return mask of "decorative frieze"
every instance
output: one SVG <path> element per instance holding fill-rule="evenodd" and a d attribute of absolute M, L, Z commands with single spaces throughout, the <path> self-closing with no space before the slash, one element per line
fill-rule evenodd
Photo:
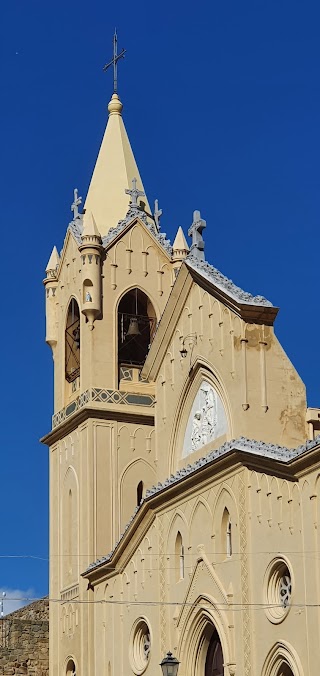
<path fill-rule="evenodd" d="M 148 394 L 144 394 L 97 388 L 91 388 L 84 392 L 67 406 L 52 416 L 52 428 L 54 429 L 83 407 L 90 402 L 95 402 L 107 404 L 115 404 L 153 407 L 155 403 L 155 396 Z"/>

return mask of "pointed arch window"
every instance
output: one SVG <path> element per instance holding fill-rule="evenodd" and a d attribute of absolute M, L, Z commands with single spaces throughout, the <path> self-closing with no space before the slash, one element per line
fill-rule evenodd
<path fill-rule="evenodd" d="M 138 485 L 137 486 L 137 506 L 139 506 L 141 502 L 143 495 L 143 481 L 140 481 Z"/>
<path fill-rule="evenodd" d="M 65 335 L 65 377 L 68 382 L 73 382 L 80 374 L 80 315 L 78 303 L 74 298 L 72 298 L 69 305 L 66 324 Z"/>
<path fill-rule="evenodd" d="M 175 544 L 175 559 L 176 581 L 178 582 L 183 579 L 184 579 L 185 575 L 185 562 L 184 547 L 181 533 L 178 531 Z"/>
<path fill-rule="evenodd" d="M 122 298 L 119 304 L 118 311 L 118 360 L 119 370 L 124 369 L 131 366 L 142 367 L 144 363 L 155 333 L 156 323 L 156 316 L 154 308 L 150 300 L 146 294 L 137 287 L 128 291 Z"/>
<path fill-rule="evenodd" d="M 231 518 L 229 512 L 227 508 L 225 508 L 223 513 L 222 522 L 221 532 L 222 548 L 222 552 L 228 557 L 232 557 L 232 523 Z"/>

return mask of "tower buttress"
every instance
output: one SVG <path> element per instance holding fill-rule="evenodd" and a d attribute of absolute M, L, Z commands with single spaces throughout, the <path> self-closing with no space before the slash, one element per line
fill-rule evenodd
<path fill-rule="evenodd" d="M 60 260 L 56 246 L 54 246 L 46 268 L 46 277 L 43 281 L 46 292 L 46 342 L 53 350 L 57 343 L 57 327 L 56 304 L 56 291 L 58 283 L 57 270 Z"/>

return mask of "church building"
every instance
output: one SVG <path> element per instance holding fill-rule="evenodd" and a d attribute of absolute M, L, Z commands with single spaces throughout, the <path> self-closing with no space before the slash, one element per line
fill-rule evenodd
<path fill-rule="evenodd" d="M 54 410 L 51 430 L 42 441 L 50 448 L 50 676 L 162 676 L 213 676 L 315 676 L 319 673 L 320 593 L 319 541 L 320 533 L 320 410 L 307 408 L 305 387 L 275 335 L 274 324 L 279 309 L 262 296 L 242 290 L 215 268 L 205 249 L 206 220 L 195 210 L 185 231 L 179 228 L 172 246 L 161 229 L 161 208 L 150 206 L 123 121 L 120 97 L 114 92 L 108 105 L 109 117 L 84 205 L 76 189 L 62 251 L 53 248 L 46 270 L 46 340 L 52 350 L 54 362 Z"/>

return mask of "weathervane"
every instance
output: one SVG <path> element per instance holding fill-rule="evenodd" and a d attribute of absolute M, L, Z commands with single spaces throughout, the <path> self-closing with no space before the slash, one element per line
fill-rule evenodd
<path fill-rule="evenodd" d="M 119 60 L 119 59 L 124 58 L 126 51 L 125 49 L 122 49 L 120 53 L 118 55 L 117 50 L 117 33 L 115 28 L 115 31 L 113 41 L 113 56 L 112 60 L 103 67 L 103 71 L 107 71 L 109 67 L 113 65 L 114 81 L 114 93 L 117 93 L 117 84 L 118 86 L 117 77 L 117 64 Z"/>

